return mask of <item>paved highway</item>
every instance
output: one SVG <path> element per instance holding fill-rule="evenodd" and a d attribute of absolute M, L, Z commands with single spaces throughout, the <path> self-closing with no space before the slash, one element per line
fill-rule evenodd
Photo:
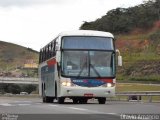
<path fill-rule="evenodd" d="M 67 100 L 67 103 L 63 104 L 57 104 L 56 101 L 53 103 L 42 103 L 40 98 L 36 98 L 18 97 L 0 97 L 0 110 L 1 118 L 7 116 L 7 114 L 12 115 L 16 115 L 20 116 L 18 120 L 44 120 L 42 119 L 51 120 L 55 120 L 52 118 L 63 120 L 75 119 L 78 120 L 98 120 L 98 119 L 102 120 L 106 120 L 107 117 L 108 119 L 109 120 L 119 120 L 122 114 L 130 114 L 128 113 L 135 114 L 160 114 L 160 103 L 155 103 L 129 102 L 111 101 L 107 101 L 106 104 L 102 105 L 98 104 L 98 102 L 94 100 L 90 100 L 88 104 L 72 104 L 71 100 Z"/>

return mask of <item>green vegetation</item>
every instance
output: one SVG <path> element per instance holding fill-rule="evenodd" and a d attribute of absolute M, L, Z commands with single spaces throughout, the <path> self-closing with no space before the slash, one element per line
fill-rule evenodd
<path fill-rule="evenodd" d="M 109 31 L 116 34 L 123 33 L 127 33 L 132 31 L 133 29 L 138 28 L 147 29 L 153 26 L 154 22 L 160 19 L 160 1 L 158 0 L 151 0 L 145 3 L 134 7 L 126 8 L 118 8 L 111 10 L 104 16 L 102 16 L 102 18 L 95 20 L 97 21 L 91 22 L 86 22 L 82 25 L 81 25 L 80 29 L 101 30 L 99 31 Z"/>
<path fill-rule="evenodd" d="M 33 84 L 26 85 L 18 84 L 20 85 L 14 84 L 0 84 L 0 93 L 5 94 L 5 93 L 20 94 L 20 92 L 26 92 L 30 94 L 32 92 L 37 90 L 38 89 L 38 85 L 31 85 Z"/>
<path fill-rule="evenodd" d="M 38 63 L 38 52 L 34 50 L 30 49 L 32 48 L 27 48 L 14 44 L 1 41 L 0 42 L 0 76 L 20 77 L 28 76 L 31 77 L 37 76 L 37 70 L 30 70 L 24 69 L 24 64 L 29 63 Z"/>
<path fill-rule="evenodd" d="M 90 22 L 85 22 L 85 23 L 81 25 L 80 29 L 84 29 L 105 31 L 115 34 L 116 38 L 116 48 L 118 48 L 121 52 L 122 57 L 123 55 L 123 67 L 118 67 L 117 72 L 117 76 L 118 82 L 139 82 L 156 83 L 160 83 L 160 1 L 158 0 L 150 0 L 142 4 L 134 7 L 126 8 L 117 8 L 109 11 L 105 15 L 98 19 L 94 21 Z"/>

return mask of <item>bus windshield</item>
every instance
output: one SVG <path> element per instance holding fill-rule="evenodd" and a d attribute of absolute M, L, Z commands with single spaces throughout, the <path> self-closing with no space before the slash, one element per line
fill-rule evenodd
<path fill-rule="evenodd" d="M 114 77 L 115 75 L 115 66 L 114 61 L 115 63 L 115 57 L 114 59 L 115 54 L 114 51 L 98 51 L 74 50 L 63 50 L 62 53 L 62 65 L 61 72 L 63 76 L 74 77 L 94 77 L 98 78 L 103 77 Z"/>

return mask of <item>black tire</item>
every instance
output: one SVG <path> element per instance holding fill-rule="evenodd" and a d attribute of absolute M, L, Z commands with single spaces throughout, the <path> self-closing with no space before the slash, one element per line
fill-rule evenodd
<path fill-rule="evenodd" d="M 55 81 L 55 99 L 57 99 L 57 85 Z"/>
<path fill-rule="evenodd" d="M 43 96 L 42 101 L 44 103 L 46 103 L 46 97 Z"/>
<path fill-rule="evenodd" d="M 45 103 L 52 103 L 54 98 L 52 97 L 50 97 L 46 96 L 44 90 L 45 92 L 45 84 L 42 84 L 42 102 Z"/>
<path fill-rule="evenodd" d="M 57 101 L 59 104 L 63 104 L 64 103 L 64 99 L 66 98 L 63 97 L 59 97 L 58 96 Z"/>
<path fill-rule="evenodd" d="M 44 90 L 44 84 L 42 84 L 42 102 L 45 103 L 46 103 L 46 98 Z"/>
<path fill-rule="evenodd" d="M 78 104 L 78 99 L 74 98 L 73 100 L 73 104 Z"/>
<path fill-rule="evenodd" d="M 51 97 L 43 96 L 43 103 L 53 103 L 53 99 L 55 98 Z"/>
<path fill-rule="evenodd" d="M 46 101 L 45 99 L 46 103 L 53 103 L 53 99 L 55 98 L 51 97 L 46 97 L 48 96 L 45 97 Z"/>
<path fill-rule="evenodd" d="M 81 104 L 87 104 L 87 102 L 88 100 L 84 98 L 82 99 L 80 99 L 79 102 Z"/>
<path fill-rule="evenodd" d="M 106 100 L 106 98 L 98 98 L 99 105 L 100 104 L 105 104 Z"/>

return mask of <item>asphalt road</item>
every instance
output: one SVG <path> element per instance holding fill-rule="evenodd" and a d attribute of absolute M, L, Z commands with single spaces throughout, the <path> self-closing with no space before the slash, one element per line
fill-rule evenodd
<path fill-rule="evenodd" d="M 71 100 L 66 100 L 68 101 L 64 104 L 57 104 L 56 101 L 53 103 L 43 103 L 41 102 L 41 98 L 37 98 L 17 97 L 0 97 L 0 119 L 4 120 L 9 117 L 16 120 L 75 120 L 118 120 L 122 119 L 120 115 L 129 114 L 159 114 L 160 116 L 160 103 L 149 103 L 137 102 L 107 101 L 106 104 L 102 105 L 98 104 L 99 103 L 95 100 L 91 100 L 88 104 L 72 104 Z"/>

